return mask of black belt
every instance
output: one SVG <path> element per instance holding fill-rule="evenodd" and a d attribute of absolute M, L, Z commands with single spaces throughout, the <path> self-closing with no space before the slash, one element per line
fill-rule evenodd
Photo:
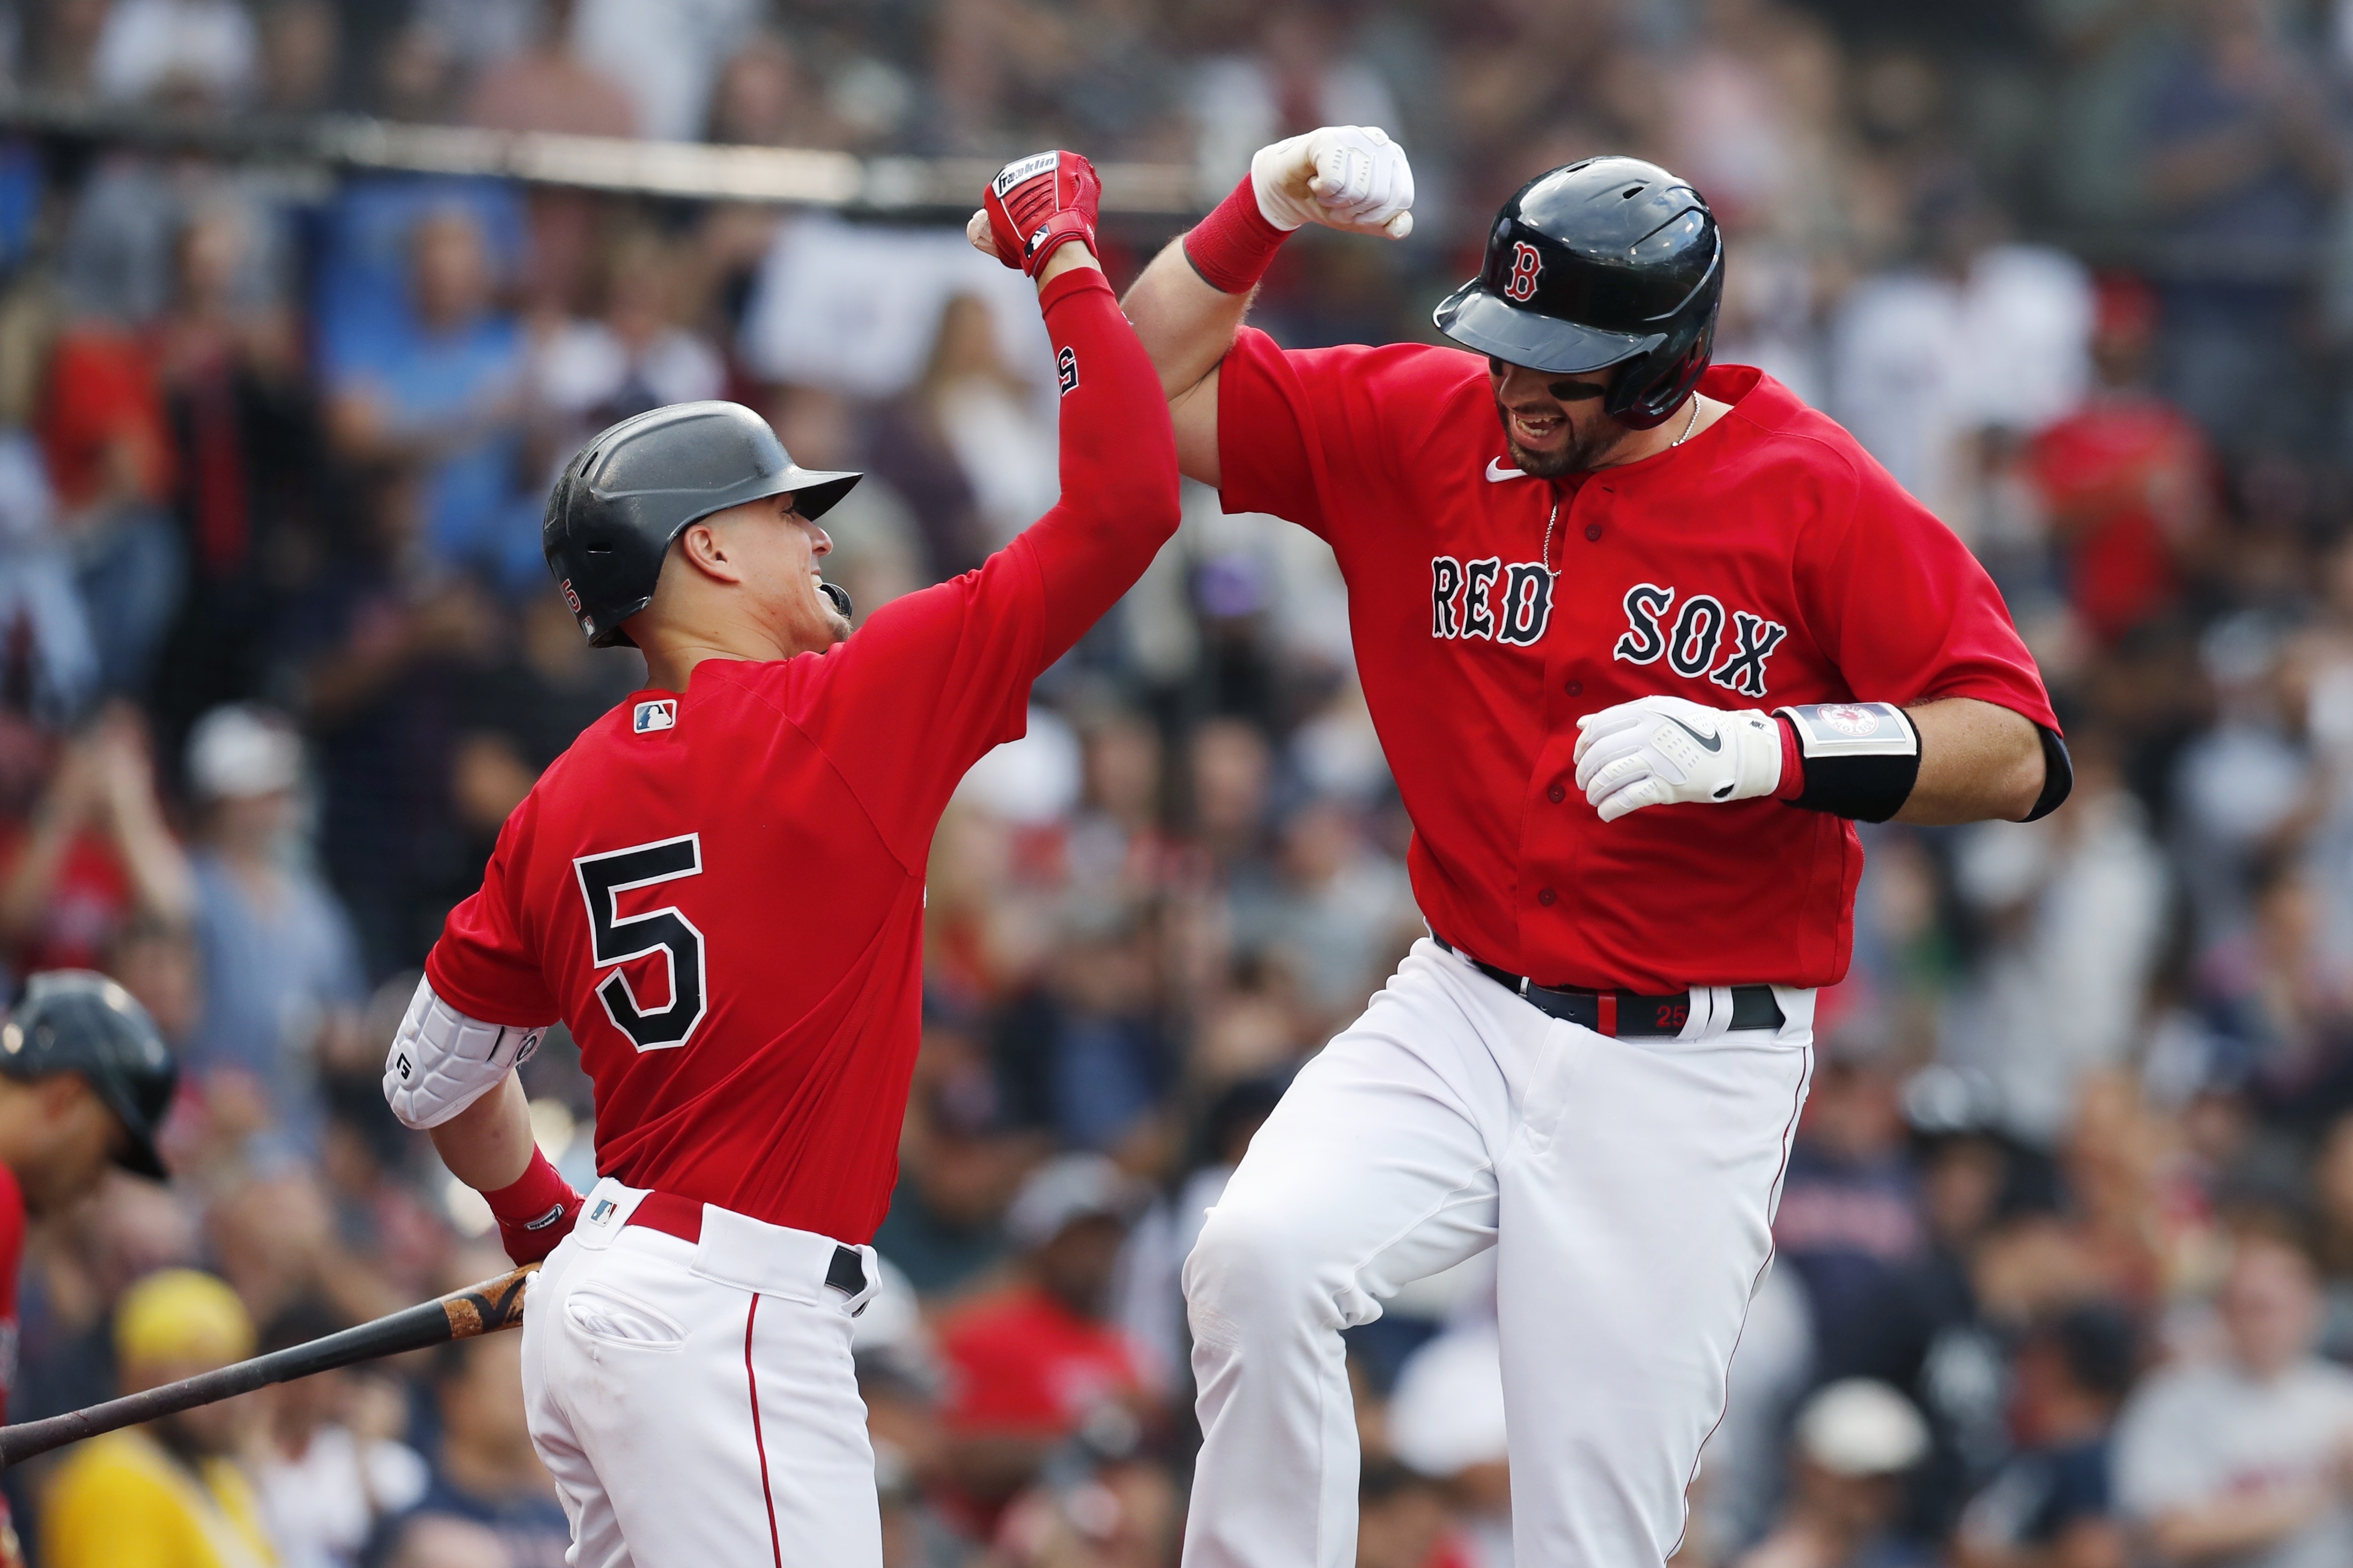
<path fill-rule="evenodd" d="M 1546 987 L 1479 960 L 1433 933 L 1433 941 L 1442 949 L 1462 958 L 1488 978 L 1507 988 L 1546 1015 L 1615 1037 L 1668 1037 L 1681 1036 L 1690 1016 L 1691 994 L 1688 991 L 1661 995 L 1642 995 L 1631 992 Z M 1733 986 L 1730 1030 L 1779 1029 L 1786 1021 L 1771 985 L 1750 984 Z"/>

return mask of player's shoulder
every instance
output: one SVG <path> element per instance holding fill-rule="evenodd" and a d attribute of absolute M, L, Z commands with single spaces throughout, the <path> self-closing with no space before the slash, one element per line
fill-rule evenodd
<path fill-rule="evenodd" d="M 1752 366 L 1721 364 L 1712 367 L 1701 382 L 1701 392 L 1732 405 L 1724 420 L 1746 438 L 1739 444 L 1743 455 L 1756 460 L 1793 467 L 1859 482 L 1871 459 L 1851 433 L 1826 414 L 1806 403 L 1793 390 L 1766 372 Z"/>
<path fill-rule="evenodd" d="M 1376 398 L 1398 395 L 1441 395 L 1485 382 L 1487 374 L 1483 358 L 1451 345 L 1409 342 L 1372 345 L 1348 343 L 1320 347 L 1283 348 L 1266 332 L 1245 327 L 1238 336 L 1235 353 L 1241 363 L 1265 373 L 1286 374 L 1309 389 L 1344 389 Z"/>
<path fill-rule="evenodd" d="M 1735 425 L 1734 479 L 1788 499 L 1810 499 L 1811 521 L 1911 529 L 1925 522 L 1943 526 L 1843 426 L 1763 371 L 1745 366 L 1716 366 L 1702 383 L 1702 391 L 1734 404 L 1724 423 Z"/>

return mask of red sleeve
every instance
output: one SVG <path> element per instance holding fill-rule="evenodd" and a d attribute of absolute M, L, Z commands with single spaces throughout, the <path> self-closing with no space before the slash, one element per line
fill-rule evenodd
<path fill-rule="evenodd" d="M 1389 490 L 1401 486 L 1418 454 L 1440 426 L 1440 398 L 1484 375 L 1482 363 L 1461 351 L 1427 345 L 1354 346 L 1286 353 L 1261 331 L 1244 328 L 1219 368 L 1219 454 L 1221 499 L 1226 511 L 1262 511 L 1294 521 L 1329 541 L 1338 491 L 1370 480 Z"/>
<path fill-rule="evenodd" d="M 547 987 L 537 952 L 526 937 L 517 910 L 522 848 L 536 818 L 536 797 L 530 797 L 509 816 L 478 890 L 452 910 L 426 963 L 426 974 L 436 994 L 466 1016 L 490 1023 L 536 1028 L 557 1020 L 563 1013 Z"/>
<path fill-rule="evenodd" d="M 1798 550 L 1795 566 L 1799 598 L 1812 634 L 1858 699 L 1910 706 L 1939 699 L 1971 698 L 2009 708 L 2055 731 L 2059 728 L 2040 673 L 2014 627 L 2005 603 L 1984 568 L 1950 530 L 1867 458 L 1855 467 L 1853 501 L 1843 518 L 1809 531 Z"/>
<path fill-rule="evenodd" d="M 1177 525 L 1178 496 L 1173 429 L 1156 375 L 1101 272 L 1080 268 L 1054 279 L 1040 296 L 1060 375 L 1060 500 L 976 571 L 883 606 L 849 640 L 824 655 L 824 672 L 797 720 L 825 752 L 895 847 L 919 860 L 941 811 L 965 771 L 987 750 L 1024 733 L 1029 686 L 1131 587 Z"/>

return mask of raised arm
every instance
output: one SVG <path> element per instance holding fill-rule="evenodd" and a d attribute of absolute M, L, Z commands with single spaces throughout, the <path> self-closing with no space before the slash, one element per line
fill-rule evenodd
<path fill-rule="evenodd" d="M 1260 149 L 1249 176 L 1198 226 L 1165 248 L 1145 269 L 1123 302 L 1172 411 L 1178 464 L 1184 474 L 1214 487 L 1221 482 L 1217 441 L 1217 369 L 1232 343 L 1256 286 L 1283 238 L 1307 222 L 1401 239 L 1412 230 L 1413 176 L 1403 151 L 1378 128 L 1328 127 Z M 988 251 L 984 215 L 975 215 L 974 243 Z"/>

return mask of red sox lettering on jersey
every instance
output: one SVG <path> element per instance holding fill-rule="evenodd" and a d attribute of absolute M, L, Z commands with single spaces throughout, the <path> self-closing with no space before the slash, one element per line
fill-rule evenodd
<path fill-rule="evenodd" d="M 1724 984 L 1831 984 L 1845 973 L 1862 848 L 1851 823 L 1770 800 L 1642 812 L 1604 825 L 1574 784 L 1577 719 L 1634 698 L 1667 693 L 1723 709 L 1872 700 L 1910 705 L 1943 697 L 1977 697 L 2055 727 L 2040 679 L 1990 582 L 1967 549 L 1840 429 L 1756 369 L 1714 366 L 1700 390 L 1732 408 L 1685 444 L 1639 462 L 1549 480 L 1523 473 L 1506 457 L 1484 360 L 1452 349 L 1408 345 L 1284 353 L 1246 330 L 1220 368 L 1219 452 L 1225 505 L 1291 518 L 1330 542 L 1345 579 L 1362 687 L 1415 828 L 1409 859 L 1418 902 L 1435 931 L 1489 962 L 1549 984 L 1662 992 Z"/>

